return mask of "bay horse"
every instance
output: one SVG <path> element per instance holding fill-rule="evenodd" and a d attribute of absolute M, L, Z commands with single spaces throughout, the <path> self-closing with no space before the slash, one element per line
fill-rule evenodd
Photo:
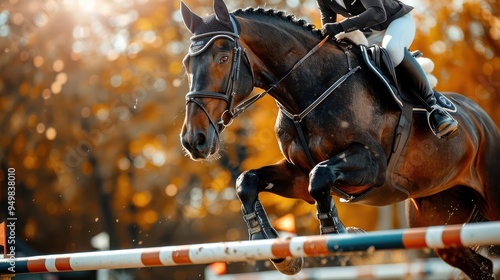
<path fill-rule="evenodd" d="M 342 202 L 381 206 L 405 201 L 409 226 L 416 227 L 500 220 L 500 134 L 498 128 L 484 110 L 465 96 L 455 93 L 445 93 L 446 97 L 456 106 L 456 112 L 452 113 L 459 123 L 460 135 L 448 140 L 436 138 L 429 129 L 424 114 L 413 113 L 411 132 L 398 157 L 394 156 L 393 150 L 400 137 L 396 133 L 402 112 L 381 81 L 363 62 L 359 46 L 323 37 L 314 26 L 281 11 L 258 8 L 239 9 L 230 13 L 222 0 L 214 0 L 214 14 L 203 17 L 196 15 L 181 0 L 181 12 L 185 25 L 193 35 L 188 53 L 183 62 L 189 82 L 189 91 L 186 96 L 186 115 L 180 136 L 183 147 L 193 160 L 210 160 L 217 156 L 220 144 L 219 136 L 235 117 L 264 95 L 271 95 L 279 106 L 275 132 L 284 158 L 278 163 L 243 172 L 236 181 L 236 193 L 242 204 L 242 211 L 251 239 L 278 238 L 278 233 L 272 226 L 258 197 L 259 193 L 265 191 L 289 198 L 297 198 L 316 205 L 321 234 L 361 233 L 360 229 L 344 227 L 339 217 L 332 195 L 340 197 Z M 494 279 L 492 261 L 470 248 L 436 249 L 437 254 L 447 263 L 460 269 L 472 279 Z M 294 274 L 301 270 L 303 260 L 299 257 L 271 260 L 278 270 L 286 274 Z M 261 88 L 265 92 L 250 96 L 254 87 Z"/>

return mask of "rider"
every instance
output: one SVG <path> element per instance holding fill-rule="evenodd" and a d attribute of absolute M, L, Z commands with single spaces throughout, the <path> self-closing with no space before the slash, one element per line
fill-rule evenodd
<path fill-rule="evenodd" d="M 448 137 L 457 130 L 458 124 L 456 120 L 441 107 L 437 104 L 434 92 L 427 79 L 426 75 L 418 62 L 408 50 L 415 36 L 416 28 L 414 20 L 409 12 L 414 8 L 397 0 L 316 0 L 320 10 L 323 28 L 321 30 L 324 36 L 328 35 L 332 37 L 339 33 L 359 30 L 370 33 L 367 37 L 369 44 L 375 44 L 379 45 L 387 50 L 396 68 L 396 72 L 405 83 L 409 83 L 416 92 L 427 105 L 427 115 L 431 129 L 438 138 Z M 337 23 L 337 14 L 341 15 L 346 18 Z"/>

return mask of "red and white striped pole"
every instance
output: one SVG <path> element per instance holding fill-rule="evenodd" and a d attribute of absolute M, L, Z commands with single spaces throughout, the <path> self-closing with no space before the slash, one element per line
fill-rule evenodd
<path fill-rule="evenodd" d="M 326 235 L 316 236 L 302 236 L 283 239 L 225 242 L 174 246 L 77 253 L 15 258 L 15 273 L 33 273 L 133 268 L 160 266 L 172 266 L 194 264 L 207 264 L 217 262 L 227 262 L 250 261 L 291 257 L 304 257 L 329 255 L 350 252 L 372 250 L 440 248 L 480 245 L 500 245 L 500 222 L 487 222 L 470 224 L 380 231 L 361 234 Z M 0 275 L 13 273 L 9 268 L 12 264 L 7 260 L 0 260 Z"/>

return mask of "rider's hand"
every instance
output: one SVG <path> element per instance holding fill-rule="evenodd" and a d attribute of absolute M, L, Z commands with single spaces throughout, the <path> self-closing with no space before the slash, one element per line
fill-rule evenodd
<path fill-rule="evenodd" d="M 328 35 L 332 37 L 344 31 L 343 27 L 338 23 L 326 23 L 321 30 L 322 35 L 324 36 Z"/>

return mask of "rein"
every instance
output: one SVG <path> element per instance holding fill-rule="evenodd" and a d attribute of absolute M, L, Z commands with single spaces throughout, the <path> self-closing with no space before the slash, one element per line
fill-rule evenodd
<path fill-rule="evenodd" d="M 279 81 L 274 84 L 272 84 L 270 88 L 241 102 L 235 109 L 233 116 L 236 117 L 247 108 L 251 106 L 255 102 L 263 97 L 272 90 L 274 89 L 287 77 L 297 68 L 309 57 L 322 47 L 326 42 L 330 36 L 326 36 L 325 38 L 316 45 L 298 61 L 294 65 Z"/>

